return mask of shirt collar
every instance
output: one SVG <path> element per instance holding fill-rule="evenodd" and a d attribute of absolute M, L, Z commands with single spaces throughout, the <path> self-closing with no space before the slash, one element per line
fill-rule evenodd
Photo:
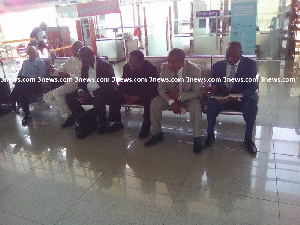
<path fill-rule="evenodd" d="M 236 64 L 232 65 L 230 65 L 228 62 L 228 66 L 229 66 L 232 67 L 230 66 L 235 66 L 235 68 L 238 68 L 240 61 L 240 59 Z"/>
<path fill-rule="evenodd" d="M 183 71 L 183 67 L 177 71 L 178 76 L 181 76 Z"/>

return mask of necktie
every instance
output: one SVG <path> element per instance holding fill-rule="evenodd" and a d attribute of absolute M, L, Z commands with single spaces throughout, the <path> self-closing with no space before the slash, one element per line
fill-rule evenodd
<path fill-rule="evenodd" d="M 233 78 L 235 77 L 235 69 L 236 65 L 232 65 L 231 68 L 230 72 L 229 77 L 228 77 L 230 81 L 228 81 L 228 85 L 227 86 L 230 91 L 233 86 L 234 82 Z"/>
<path fill-rule="evenodd" d="M 175 82 L 174 83 L 174 91 L 179 92 L 179 88 L 178 75 L 178 71 L 174 73 Z"/>

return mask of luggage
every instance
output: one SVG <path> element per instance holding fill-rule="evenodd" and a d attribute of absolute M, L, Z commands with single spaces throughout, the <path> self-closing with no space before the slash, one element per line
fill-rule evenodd
<path fill-rule="evenodd" d="M 10 92 L 10 87 L 9 82 L 6 81 L 1 78 L 0 79 L 0 104 L 8 103 L 9 96 L 11 91 Z M 0 115 L 3 115 L 11 111 L 12 110 L 4 109 L 0 107 Z"/>
<path fill-rule="evenodd" d="M 7 103 L 10 93 L 10 87 L 9 82 L 6 81 L 2 78 L 0 78 L 0 104 Z"/>
<path fill-rule="evenodd" d="M 93 132 L 98 128 L 97 117 L 97 112 L 95 108 L 92 108 L 83 115 L 82 115 L 76 119 L 75 124 L 76 139 L 83 139 Z"/>

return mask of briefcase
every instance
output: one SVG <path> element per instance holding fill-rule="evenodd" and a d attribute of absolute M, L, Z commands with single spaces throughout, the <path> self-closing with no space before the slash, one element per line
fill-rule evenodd
<path fill-rule="evenodd" d="M 78 117 L 75 122 L 75 126 L 76 138 L 79 139 L 83 139 L 93 132 L 98 128 L 97 117 L 97 112 L 95 108 L 93 108 L 89 110 L 84 114 Z"/>
<path fill-rule="evenodd" d="M 10 85 L 9 82 L 2 78 L 0 78 L 0 104 L 7 103 L 7 102 L 9 98 L 10 93 L 11 93 L 10 89 Z"/>

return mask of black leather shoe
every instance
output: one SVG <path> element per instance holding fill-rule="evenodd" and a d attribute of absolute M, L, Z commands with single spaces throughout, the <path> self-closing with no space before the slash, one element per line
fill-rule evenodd
<path fill-rule="evenodd" d="M 199 137 L 194 137 L 193 140 L 194 145 L 193 148 L 193 152 L 197 154 L 202 153 L 202 145 L 201 138 Z"/>
<path fill-rule="evenodd" d="M 150 135 L 150 130 L 148 129 L 141 129 L 141 130 L 138 136 L 139 139 L 146 139 L 144 138 L 148 137 L 149 133 Z"/>
<path fill-rule="evenodd" d="M 75 122 L 75 121 L 74 117 L 70 116 L 69 116 L 63 124 L 61 124 L 61 127 L 62 129 L 68 127 L 72 126 Z"/>
<path fill-rule="evenodd" d="M 244 144 L 246 145 L 247 151 L 251 154 L 256 155 L 257 153 L 257 149 L 255 143 L 250 139 L 248 140 L 244 140 Z"/>
<path fill-rule="evenodd" d="M 107 132 L 107 129 L 109 129 L 105 126 L 100 126 L 97 133 L 100 135 L 102 135 Z"/>
<path fill-rule="evenodd" d="M 116 131 L 124 128 L 124 126 L 122 122 L 115 122 L 114 124 L 107 129 L 107 133 L 112 133 Z"/>
<path fill-rule="evenodd" d="M 99 123 L 99 128 L 97 133 L 100 135 L 102 135 L 107 132 L 107 131 L 109 127 L 109 122 L 108 121 L 104 123 L 102 124 L 103 123 Z"/>
<path fill-rule="evenodd" d="M 29 124 L 31 122 L 32 122 L 33 119 L 32 118 L 29 114 L 27 117 L 26 115 L 22 121 L 22 125 L 25 126 Z"/>
<path fill-rule="evenodd" d="M 205 140 L 204 139 L 204 143 L 202 147 L 203 149 L 206 148 L 210 147 L 214 141 L 215 140 L 215 136 L 213 132 L 212 134 L 208 134 Z"/>
<path fill-rule="evenodd" d="M 163 141 L 163 134 L 161 131 L 160 133 L 156 133 L 158 134 L 152 136 L 144 145 L 147 147 L 149 147 L 155 145 L 157 142 L 162 141 Z"/>

